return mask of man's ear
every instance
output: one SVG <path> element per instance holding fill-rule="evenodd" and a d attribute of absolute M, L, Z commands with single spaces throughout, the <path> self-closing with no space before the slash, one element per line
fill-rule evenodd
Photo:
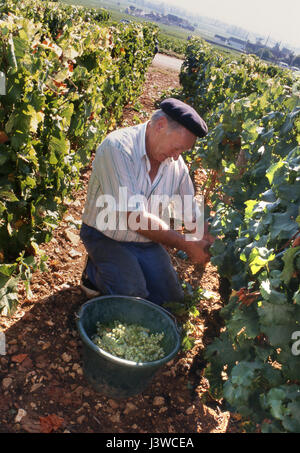
<path fill-rule="evenodd" d="M 168 126 L 168 122 L 166 118 L 162 116 L 163 117 L 158 118 L 157 122 L 156 123 L 157 127 L 157 131 L 160 132 L 166 130 Z"/>

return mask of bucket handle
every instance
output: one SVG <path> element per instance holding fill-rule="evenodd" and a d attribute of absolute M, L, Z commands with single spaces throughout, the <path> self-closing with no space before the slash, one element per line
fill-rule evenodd
<path fill-rule="evenodd" d="M 83 311 L 84 307 L 88 305 L 92 302 L 93 302 L 93 300 L 89 300 L 87 301 L 80 306 L 79 310 L 74 313 L 75 317 L 75 318 L 78 322 L 80 318 L 80 313 Z"/>
<path fill-rule="evenodd" d="M 173 320 L 178 333 L 180 335 L 182 334 L 182 330 L 180 326 L 178 324 L 176 317 L 170 312 L 161 306 L 159 305 L 154 304 L 157 306 L 164 312 Z"/>

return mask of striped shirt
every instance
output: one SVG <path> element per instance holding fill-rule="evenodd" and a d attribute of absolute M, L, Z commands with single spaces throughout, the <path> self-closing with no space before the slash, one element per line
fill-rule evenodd
<path fill-rule="evenodd" d="M 89 181 L 86 201 L 82 219 L 84 223 L 101 231 L 107 236 L 115 240 L 120 241 L 149 242 L 149 239 L 125 226 L 121 216 L 128 211 L 151 211 L 150 207 L 155 195 L 165 196 L 170 198 L 176 194 L 183 201 L 188 194 L 193 200 L 194 188 L 187 167 L 181 155 L 176 162 L 172 157 L 164 160 L 161 164 L 155 178 L 152 183 L 149 174 L 151 167 L 146 151 L 145 141 L 146 129 L 148 122 L 138 125 L 119 129 L 109 134 L 97 149 L 93 163 L 91 176 Z M 99 219 L 104 219 L 101 213 L 106 212 L 108 219 L 108 214 L 117 214 L 116 224 L 105 229 Z M 127 196 L 126 200 L 134 200 L 134 205 L 127 206 L 120 194 L 121 187 L 121 194 Z M 104 205 L 103 200 L 108 200 L 108 204 Z M 115 204 L 111 203 L 115 199 Z M 195 208 L 193 203 L 193 213 Z"/>

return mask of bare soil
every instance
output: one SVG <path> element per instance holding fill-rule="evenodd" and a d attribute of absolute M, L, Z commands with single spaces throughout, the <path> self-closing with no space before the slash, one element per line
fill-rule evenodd
<path fill-rule="evenodd" d="M 79 228 L 90 171 L 90 165 L 81 173 L 82 189 L 76 193 L 76 201 L 69 204 L 68 211 L 59 227 L 55 230 L 53 239 L 42 247 L 49 258 L 49 270 L 43 273 L 38 272 L 33 276 L 31 285 L 32 297 L 27 298 L 24 288 L 20 286 L 20 305 L 12 318 L 0 316 L 0 327 L 6 334 L 6 355 L 0 356 L 0 433 L 45 433 L 49 432 L 84 433 L 225 433 L 238 431 L 238 418 L 224 409 L 222 402 L 214 400 L 209 394 L 209 384 L 204 375 L 205 362 L 202 355 L 205 347 L 219 332 L 218 312 L 222 305 L 219 289 L 219 279 L 215 268 L 210 263 L 202 274 L 194 265 L 177 257 L 174 250 L 169 250 L 175 267 L 181 279 L 189 283 L 195 288 L 199 286 L 212 292 L 213 296 L 209 301 L 198 301 L 199 316 L 192 320 L 195 344 L 189 352 L 180 351 L 177 356 L 157 373 L 149 386 L 142 394 L 122 400 L 112 399 L 95 392 L 85 379 L 82 369 L 82 345 L 75 323 L 75 315 L 86 299 L 80 287 L 80 279 L 85 259 L 85 250 L 79 238 Z M 139 104 L 129 105 L 124 109 L 123 125 L 133 124 L 139 117 L 141 122 L 146 120 L 155 108 L 155 103 L 165 91 L 179 86 L 178 71 L 151 65 L 148 72 L 143 92 L 139 98 Z"/>

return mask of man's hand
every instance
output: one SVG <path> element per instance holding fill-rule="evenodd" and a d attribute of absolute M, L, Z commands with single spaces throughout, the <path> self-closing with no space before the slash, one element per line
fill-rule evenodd
<path fill-rule="evenodd" d="M 203 267 L 210 261 L 211 255 L 209 251 L 210 246 L 213 244 L 216 238 L 209 233 L 209 226 L 207 222 L 205 222 L 204 226 L 204 230 L 203 239 L 196 241 L 186 241 L 185 245 L 184 250 L 188 255 L 190 259 L 193 263 L 198 264 Z"/>
<path fill-rule="evenodd" d="M 186 242 L 185 250 L 189 257 L 192 263 L 196 264 L 200 264 L 201 266 L 205 267 L 206 265 L 210 260 L 211 256 L 209 252 L 209 250 L 211 243 L 206 240 L 203 239 L 203 240 L 191 242 Z"/>
<path fill-rule="evenodd" d="M 176 231 L 168 229 L 170 228 L 160 219 L 147 212 L 138 213 L 137 221 L 145 227 L 134 230 L 152 241 L 157 242 L 165 246 L 175 248 L 186 252 L 193 263 L 198 264 L 204 267 L 210 260 L 211 256 L 209 250 L 210 245 L 214 242 L 215 238 L 208 233 L 208 228 L 205 226 L 203 239 L 198 241 L 187 241 L 184 235 Z M 131 212 L 128 212 L 128 221 L 129 229 L 131 223 L 129 219 Z M 136 213 L 133 214 L 136 218 Z"/>
<path fill-rule="evenodd" d="M 204 232 L 203 239 L 207 241 L 212 245 L 216 239 L 216 238 L 209 233 L 209 224 L 206 222 L 205 221 L 204 228 Z"/>

